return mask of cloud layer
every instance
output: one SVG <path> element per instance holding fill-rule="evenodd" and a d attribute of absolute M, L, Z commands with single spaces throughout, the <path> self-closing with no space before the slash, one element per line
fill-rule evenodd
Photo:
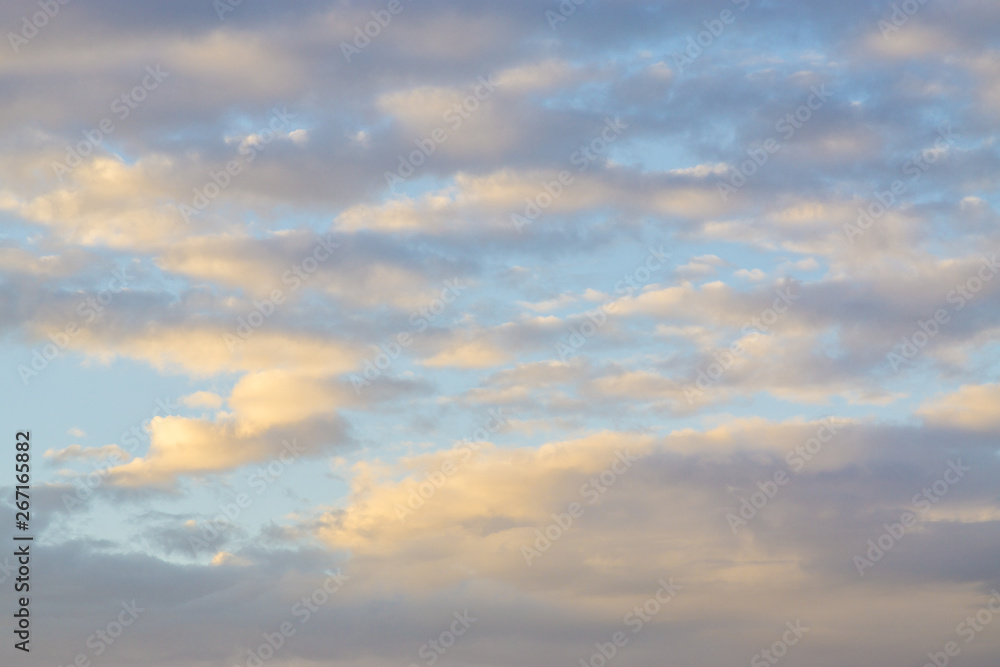
<path fill-rule="evenodd" d="M 116 0 L 69 4 L 16 1 L 1 7 L 0 208 L 0 326 L 6 339 L 4 403 L 36 433 L 37 664 L 207 665 L 509 665 L 594 664 L 651 665 L 774 664 L 762 652 L 790 665 L 900 667 L 923 664 L 954 640 L 963 666 L 988 667 L 1000 654 L 989 602 L 999 586 L 997 333 L 1000 329 L 995 120 L 1000 103 L 999 7 L 971 0 L 947 3 L 725 1 L 496 3 L 323 1 L 277 6 L 221 0 L 142 7 Z M 124 609 L 141 609 L 119 638 L 101 639 Z"/>

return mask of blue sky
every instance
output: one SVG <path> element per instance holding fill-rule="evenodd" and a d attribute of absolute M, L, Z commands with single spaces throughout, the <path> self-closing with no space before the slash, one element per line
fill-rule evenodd
<path fill-rule="evenodd" d="M 149 7 L 119 0 L 49 4 L 16 0 L 0 8 L 5 43 L 0 50 L 0 394 L 7 433 L 30 428 L 33 439 L 37 642 L 24 663 L 211 666 L 594 665 L 616 630 L 628 633 L 609 661 L 626 665 L 922 665 L 954 641 L 964 667 L 995 666 L 1000 640 L 984 618 L 1000 611 L 997 378 L 999 311 L 996 117 L 1000 110 L 999 7 L 979 2 L 600 1 L 231 3 L 185 1 Z M 99 654 L 93 640 L 133 599 L 145 611 Z M 304 617 L 291 614 L 304 595 L 329 598 Z M 2 517 L 13 524 L 12 489 L 3 481 Z M 657 608 L 633 633 L 629 611 Z M 668 604 L 656 596 L 664 581 L 680 586 Z"/>

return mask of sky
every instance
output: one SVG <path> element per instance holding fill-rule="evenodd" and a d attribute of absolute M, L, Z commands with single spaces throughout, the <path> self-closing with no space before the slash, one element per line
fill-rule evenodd
<path fill-rule="evenodd" d="M 2 540 L 15 536 L 15 433 L 30 430 L 30 654 L 15 649 L 15 542 L 0 550 L 4 664 L 119 667 L 720 666 L 994 667 L 1000 657 L 1000 343 L 997 116 L 1000 111 L 1000 4 L 973 0 L 772 0 L 240 1 L 9 0 L 0 6 L 0 412 L 7 462 L 0 466 Z"/>

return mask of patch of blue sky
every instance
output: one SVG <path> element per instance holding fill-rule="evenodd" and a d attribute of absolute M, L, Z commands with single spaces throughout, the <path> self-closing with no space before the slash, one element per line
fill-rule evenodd
<path fill-rule="evenodd" d="M 13 242 L 26 245 L 41 238 L 44 229 L 38 225 L 27 221 L 15 213 L 0 209 L 0 247 L 8 246 Z"/>
<path fill-rule="evenodd" d="M 609 161 L 622 166 L 653 174 L 675 171 L 693 170 L 700 166 L 712 166 L 703 161 L 691 148 L 691 144 L 682 140 L 675 135 L 630 137 L 626 134 L 620 140 L 610 144 L 606 154 Z"/>
<path fill-rule="evenodd" d="M 0 348 L 0 368 L 8 369 L 0 381 L 0 400 L 11 415 L 17 415 L 17 428 L 32 430 L 36 456 L 49 449 L 62 449 L 72 444 L 93 448 L 115 443 L 125 447 L 122 436 L 145 423 L 154 416 L 187 412 L 183 407 L 175 407 L 178 398 L 197 390 L 196 383 L 183 375 L 163 375 L 142 362 L 119 359 L 106 364 L 71 351 L 62 352 L 44 364 L 33 355 L 37 351 L 43 360 L 50 342 L 41 340 L 32 347 L 9 341 Z M 20 378 L 18 370 L 22 366 L 29 369 L 40 368 L 35 375 L 29 375 L 27 385 Z M 143 454 L 148 446 L 148 436 L 139 437 L 135 454 Z M 72 428 L 80 429 L 87 435 L 82 438 L 67 433 Z"/>
<path fill-rule="evenodd" d="M 393 180 L 393 185 L 385 189 L 377 202 L 383 204 L 402 198 L 417 200 L 425 195 L 438 192 L 455 185 L 454 177 L 445 178 L 438 176 L 426 169 L 418 168 L 413 175 L 401 181 Z M 395 175 L 399 167 L 398 161 L 386 166 L 386 171 Z"/>

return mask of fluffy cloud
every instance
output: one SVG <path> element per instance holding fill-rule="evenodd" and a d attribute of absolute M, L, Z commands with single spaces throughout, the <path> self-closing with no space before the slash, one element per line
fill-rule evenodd
<path fill-rule="evenodd" d="M 177 2 L 154 7 L 102 0 L 66 6 L 0 57 L 6 103 L 0 110 L 0 324 L 6 343 L 5 405 L 43 445 L 32 499 L 39 568 L 39 659 L 63 665 L 90 651 L 85 639 L 134 598 L 145 615 L 100 658 L 107 666 L 239 664 L 339 567 L 350 579 L 278 650 L 274 664 L 376 666 L 425 662 L 429 644 L 466 608 L 479 620 L 441 659 L 457 664 L 546 665 L 589 658 L 669 578 L 684 587 L 615 658 L 625 664 L 744 664 L 779 639 L 789 620 L 811 628 L 786 659 L 812 665 L 912 665 L 939 648 L 998 585 L 996 477 L 998 293 L 995 118 L 1000 96 L 994 29 L 1000 9 L 988 3 L 729 3 L 713 9 L 695 1 L 462 5 L 450 2 L 320 2 L 289 5 Z M 0 21 L 13 36 L 28 31 L 39 3 L 19 0 L 0 7 Z M 961 651 L 969 667 L 995 664 L 1000 648 L 985 632 Z M 155 87 L 142 84 L 149 68 L 168 73 Z M 916 518 L 900 537 L 895 525 L 907 511 Z"/>

